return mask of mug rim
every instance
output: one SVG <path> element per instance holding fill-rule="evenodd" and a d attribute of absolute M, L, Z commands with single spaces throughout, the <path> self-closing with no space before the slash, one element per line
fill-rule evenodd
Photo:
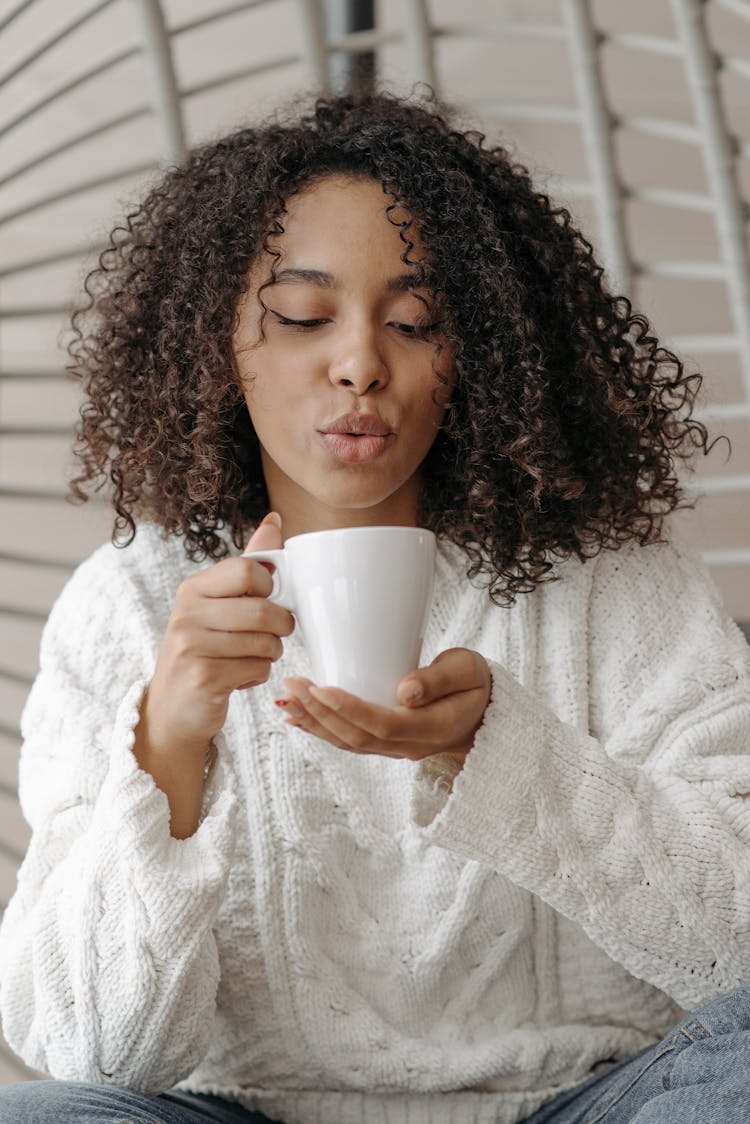
<path fill-rule="evenodd" d="M 354 532 L 362 533 L 367 532 L 379 532 L 386 531 L 426 534 L 436 538 L 435 533 L 428 528 L 387 524 L 383 525 L 371 525 L 359 527 L 331 528 L 319 531 L 301 533 L 287 538 L 284 543 L 284 548 L 294 541 L 322 535 L 337 534 L 348 534 Z"/>

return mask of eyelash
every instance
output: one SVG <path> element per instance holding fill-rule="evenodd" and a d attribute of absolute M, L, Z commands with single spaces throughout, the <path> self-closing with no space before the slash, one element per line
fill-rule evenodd
<path fill-rule="evenodd" d="M 394 326 L 408 336 L 415 338 L 421 335 L 428 335 L 440 328 L 440 321 L 435 323 L 424 325 L 416 325 L 394 324 Z M 301 320 L 295 320 L 287 318 L 276 312 L 273 312 L 281 326 L 293 326 L 303 331 L 312 329 L 321 324 L 326 323 L 324 319 Z"/>

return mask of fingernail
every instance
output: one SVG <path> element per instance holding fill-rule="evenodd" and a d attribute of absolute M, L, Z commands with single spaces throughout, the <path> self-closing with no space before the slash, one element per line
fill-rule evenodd
<path fill-rule="evenodd" d="M 297 719 L 302 718 L 304 712 L 295 704 L 293 700 L 281 699 L 274 700 L 275 704 L 281 708 L 286 708 L 287 714 L 292 716 Z"/>
<path fill-rule="evenodd" d="M 418 702 L 423 696 L 423 690 L 419 683 L 414 682 L 407 687 L 405 691 L 404 696 L 407 702 Z"/>

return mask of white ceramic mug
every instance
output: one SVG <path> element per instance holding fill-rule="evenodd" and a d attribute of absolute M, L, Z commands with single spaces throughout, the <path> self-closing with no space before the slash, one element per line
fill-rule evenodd
<path fill-rule="evenodd" d="M 432 599 L 436 551 L 436 536 L 426 529 L 394 526 L 373 526 L 320 531 L 289 537 L 282 549 L 251 551 L 244 556 L 274 564 L 274 586 L 269 598 L 294 614 L 310 661 L 314 682 L 319 686 L 336 686 L 374 703 L 390 707 L 398 704 L 396 689 L 401 679 L 418 665 Z"/>

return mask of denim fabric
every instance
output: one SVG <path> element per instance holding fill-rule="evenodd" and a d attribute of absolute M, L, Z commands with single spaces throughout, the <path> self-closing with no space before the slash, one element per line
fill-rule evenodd
<path fill-rule="evenodd" d="M 553 1100 L 525 1120 L 524 1124 L 746 1124 L 750 1121 L 750 983 L 717 998 L 692 1012 L 658 1043 L 624 1062 L 616 1063 Z M 174 1090 L 160 1095 L 140 1093 L 126 1088 L 77 1082 L 47 1080 L 24 1082 L 0 1087 L 0 1124 L 210 1124 L 272 1124 L 267 1118 L 224 1099 Z"/>
<path fill-rule="evenodd" d="M 617 1063 L 549 1102 L 526 1120 L 524 1124 L 700 1124 L 748 1124 L 750 1120 L 750 984 L 745 984 L 693 1011 L 658 1043 L 624 1062 Z"/>
<path fill-rule="evenodd" d="M 192 1094 L 177 1090 L 158 1095 L 139 1092 L 116 1086 L 57 1080 L 38 1080 L 0 1086 L 0 1124 L 273 1124 L 267 1117 L 244 1109 L 235 1103 L 213 1096 Z"/>

